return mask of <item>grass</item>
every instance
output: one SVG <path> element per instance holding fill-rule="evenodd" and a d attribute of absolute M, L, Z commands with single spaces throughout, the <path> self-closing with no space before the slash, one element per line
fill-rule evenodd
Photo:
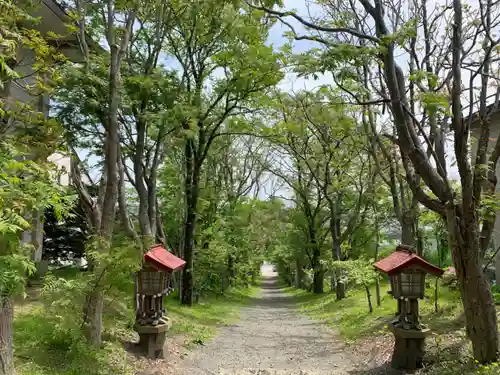
<path fill-rule="evenodd" d="M 136 373 L 134 357 L 127 352 L 125 343 L 132 338 L 133 314 L 128 303 L 130 299 L 125 295 L 122 300 L 111 300 L 112 304 L 108 305 L 103 318 L 104 324 L 103 337 L 105 341 L 104 348 L 99 350 L 90 347 L 82 336 L 79 323 L 81 306 L 74 308 L 74 323 L 68 326 L 67 322 L 71 322 L 71 316 L 58 316 L 47 312 L 46 306 L 35 298 L 15 306 L 14 335 L 15 357 L 18 375 L 107 375 L 111 374 L 122 375 L 131 375 Z M 249 302 L 258 292 L 259 288 L 253 286 L 248 288 L 238 287 L 232 288 L 224 296 L 208 296 L 192 307 L 180 306 L 173 297 L 168 297 L 165 303 L 167 314 L 171 319 L 173 324 L 167 340 L 180 339 L 187 349 L 196 343 L 201 344 L 215 334 L 217 325 L 226 324 L 238 319 L 240 308 Z M 67 271 L 67 277 L 74 277 L 74 273 Z"/>
<path fill-rule="evenodd" d="M 295 297 L 302 311 L 313 318 L 318 320 L 325 321 L 330 325 L 336 328 L 344 339 L 349 342 L 368 336 L 386 331 L 386 323 L 393 319 L 396 308 L 396 302 L 393 297 L 387 294 L 388 286 L 381 284 L 381 306 L 377 308 L 375 298 L 375 287 L 371 287 L 372 301 L 375 310 L 370 314 L 368 307 L 366 292 L 362 290 L 349 291 L 347 299 L 337 301 L 334 293 L 315 295 L 303 290 L 290 287 L 285 289 L 286 293 Z M 426 293 L 430 298 L 424 300 L 419 303 L 421 317 L 423 322 L 436 332 L 445 332 L 462 325 L 461 313 L 462 309 L 458 291 L 451 291 L 441 286 L 438 299 L 439 311 L 436 315 L 434 311 L 434 289 L 428 289 Z"/>
<path fill-rule="evenodd" d="M 374 350 L 391 356 L 393 338 L 386 327 L 388 322 L 394 319 L 394 314 L 396 310 L 396 301 L 389 295 L 385 293 L 390 287 L 382 282 L 381 289 L 382 296 L 380 308 L 376 306 L 375 295 L 375 287 L 371 287 L 372 301 L 375 311 L 369 312 L 365 290 L 350 290 L 346 299 L 340 301 L 336 301 L 335 293 L 327 293 L 320 295 L 315 295 L 306 291 L 290 287 L 283 289 L 287 294 L 295 297 L 300 310 L 311 318 L 323 321 L 335 329 L 360 357 L 372 355 Z M 464 326 L 465 322 L 459 292 L 440 285 L 438 301 L 438 313 L 434 313 L 434 290 L 430 288 L 426 290 L 426 295 L 431 297 L 420 301 L 419 305 L 422 322 L 432 329 L 434 334 L 426 340 L 427 366 L 417 373 L 428 375 L 476 374 L 495 375 L 500 374 L 500 366 L 495 363 L 485 366 L 479 365 L 472 360 L 470 343 L 466 337 Z"/>

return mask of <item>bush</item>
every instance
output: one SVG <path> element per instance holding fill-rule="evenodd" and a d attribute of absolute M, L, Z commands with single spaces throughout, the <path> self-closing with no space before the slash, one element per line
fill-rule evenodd
<path fill-rule="evenodd" d="M 456 273 L 454 267 L 448 267 L 443 270 L 445 271 L 442 277 L 442 281 L 443 285 L 448 286 L 448 288 L 453 289 L 457 289 L 458 287 L 458 281 Z"/>
<path fill-rule="evenodd" d="M 492 288 L 492 290 L 494 301 L 496 305 L 500 305 L 500 285 L 493 285 Z"/>
<path fill-rule="evenodd" d="M 91 375 L 126 374 L 133 373 L 124 362 L 125 351 L 121 345 L 114 343 L 106 343 L 104 350 L 94 348 L 87 344 L 78 323 L 80 313 L 75 317 L 75 322 L 72 326 L 61 324 L 61 317 L 55 315 L 47 309 L 40 305 L 32 308 L 28 311 L 17 315 L 14 324 L 14 340 L 18 374 L 23 375 L 78 375 L 82 374 Z"/>

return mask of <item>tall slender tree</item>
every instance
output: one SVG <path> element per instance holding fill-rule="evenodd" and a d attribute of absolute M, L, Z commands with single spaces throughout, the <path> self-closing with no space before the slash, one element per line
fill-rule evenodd
<path fill-rule="evenodd" d="M 60 116 L 68 130 L 68 145 L 73 152 L 72 169 L 72 182 L 84 204 L 91 230 L 96 237 L 95 251 L 88 253 L 95 280 L 87 293 L 84 311 L 84 321 L 85 333 L 90 343 L 99 347 L 102 342 L 102 318 L 104 298 L 101 281 L 106 270 L 100 255 L 109 252 L 113 234 L 120 182 L 118 166 L 120 151 L 119 113 L 122 87 L 121 70 L 123 59 L 129 45 L 132 28 L 136 18 L 136 4 L 132 2 L 117 2 L 110 0 L 98 3 L 93 7 L 88 7 L 82 2 L 77 2 L 80 29 L 84 36 L 88 29 L 92 34 L 104 36 L 109 50 L 90 51 L 85 38 L 80 38 L 85 56 L 84 66 L 74 66 L 66 72 L 66 84 L 58 93 Z M 88 169 L 81 161 L 76 151 L 78 144 L 77 133 L 71 129 L 75 122 L 75 118 L 85 123 L 90 117 L 96 134 L 101 135 L 97 140 L 93 138 L 93 146 L 103 158 L 102 171 L 99 187 L 97 199 L 93 199 L 87 188 L 87 184 L 93 182 Z M 70 100 L 77 97 L 95 100 L 91 103 L 87 102 L 83 112 L 72 111 L 76 102 Z M 92 81 L 97 87 L 68 86 L 69 82 L 80 81 L 87 82 Z M 105 92 L 103 106 L 95 97 Z M 102 25 L 94 30 L 90 25 Z"/>
<path fill-rule="evenodd" d="M 200 180 L 204 163 L 215 139 L 226 132 L 221 127 L 231 117 L 247 113 L 252 106 L 261 99 L 266 91 L 281 79 L 281 55 L 273 52 L 272 48 L 264 44 L 270 27 L 263 22 L 262 17 L 230 4 L 214 0 L 178 1 L 169 3 L 170 11 L 172 15 L 172 27 L 167 36 L 169 51 L 181 67 L 181 83 L 186 91 L 182 124 L 185 136 L 184 153 L 185 162 L 184 171 L 185 216 L 182 246 L 182 254 L 187 264 L 183 272 L 182 287 L 182 303 L 192 305 L 194 284 L 194 254 L 196 226 L 200 193 Z"/>

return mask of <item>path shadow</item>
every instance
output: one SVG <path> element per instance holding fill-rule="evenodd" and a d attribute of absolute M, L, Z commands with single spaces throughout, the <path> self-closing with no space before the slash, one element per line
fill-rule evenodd
<path fill-rule="evenodd" d="M 271 290 L 282 289 L 283 285 L 280 284 L 278 276 L 264 276 L 261 288 L 265 290 Z"/>
<path fill-rule="evenodd" d="M 263 280 L 261 284 L 262 295 L 258 297 L 248 297 L 249 307 L 278 308 L 288 309 L 295 306 L 297 302 L 295 297 L 284 294 L 283 289 L 284 287 L 277 276 L 263 276 Z"/>

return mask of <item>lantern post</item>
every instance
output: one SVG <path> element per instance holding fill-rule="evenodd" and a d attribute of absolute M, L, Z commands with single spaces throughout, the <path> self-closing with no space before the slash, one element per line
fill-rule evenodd
<path fill-rule="evenodd" d="M 147 357 L 155 359 L 164 357 L 164 346 L 167 332 L 171 325 L 171 321 L 166 315 L 166 310 L 163 305 L 163 300 L 173 289 L 170 283 L 172 273 L 181 270 L 185 265 L 185 261 L 177 257 L 168 251 L 162 244 L 153 246 L 144 256 L 142 269 L 136 274 L 136 297 L 135 301 L 136 313 L 136 321 L 133 329 L 139 334 L 139 346 L 141 350 Z"/>
<path fill-rule="evenodd" d="M 413 248 L 401 244 L 391 255 L 378 261 L 375 265 L 376 269 L 387 274 L 390 279 L 391 291 L 389 292 L 398 302 L 398 309 L 395 320 L 389 324 L 388 328 L 394 335 L 395 341 L 391 365 L 395 369 L 413 370 L 422 367 L 425 339 L 432 331 L 420 322 L 418 300 L 424 298 L 425 288 L 425 276 L 429 274 L 438 277 L 443 274 L 443 270 L 425 260 L 416 254 Z"/>

